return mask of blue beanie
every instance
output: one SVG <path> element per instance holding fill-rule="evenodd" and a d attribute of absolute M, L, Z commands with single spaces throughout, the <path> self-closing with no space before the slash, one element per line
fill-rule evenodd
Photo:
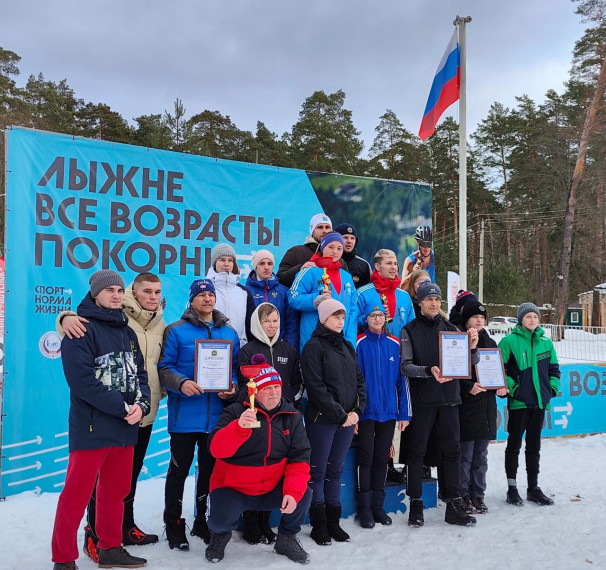
<path fill-rule="evenodd" d="M 195 297 L 199 294 L 203 292 L 209 292 L 216 296 L 215 288 L 213 282 L 209 279 L 198 279 L 193 281 L 190 287 L 189 302 L 191 303 Z"/>
<path fill-rule="evenodd" d="M 320 243 L 320 250 L 324 250 L 325 247 L 330 243 L 334 242 L 338 242 L 344 246 L 344 240 L 341 234 L 334 232 L 330 232 L 325 235 L 322 239 Z"/>

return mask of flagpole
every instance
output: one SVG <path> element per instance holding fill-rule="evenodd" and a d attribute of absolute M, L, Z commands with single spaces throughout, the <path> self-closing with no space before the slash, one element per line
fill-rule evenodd
<path fill-rule="evenodd" d="M 459 121 L 459 270 L 460 288 L 466 291 L 467 287 L 467 159 L 466 136 L 466 24 L 472 21 L 471 17 L 461 17 L 457 15 L 453 24 L 459 27 L 460 73 Z"/>

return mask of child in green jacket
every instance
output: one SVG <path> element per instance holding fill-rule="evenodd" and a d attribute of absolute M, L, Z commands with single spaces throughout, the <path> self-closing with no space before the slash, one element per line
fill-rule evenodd
<path fill-rule="evenodd" d="M 508 439 L 505 454 L 505 466 L 508 485 L 507 503 L 519 506 L 523 505 L 523 501 L 518 492 L 516 480 L 519 453 L 525 432 L 526 442 L 525 453 L 528 484 L 527 499 L 540 505 L 553 505 L 553 500 L 544 494 L 538 486 L 541 434 L 546 410 L 552 397 L 558 394 L 560 383 L 560 371 L 553 343 L 539 326 L 540 313 L 538 307 L 532 303 L 522 303 L 518 309 L 518 323 L 510 334 L 501 340 L 499 344 L 503 355 L 509 392 L 508 403 Z"/>

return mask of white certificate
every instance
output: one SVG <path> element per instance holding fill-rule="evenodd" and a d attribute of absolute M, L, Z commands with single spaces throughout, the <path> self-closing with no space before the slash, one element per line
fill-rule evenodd
<path fill-rule="evenodd" d="M 228 340 L 218 340 L 196 339 L 195 366 L 195 381 L 206 391 L 210 392 L 229 391 L 231 387 L 232 342 Z"/>
<path fill-rule="evenodd" d="M 480 360 L 476 367 L 477 382 L 486 389 L 500 389 L 506 387 L 506 377 L 500 348 L 483 348 L 478 350 Z"/>
<path fill-rule="evenodd" d="M 466 379 L 471 378 L 471 353 L 468 333 L 464 332 L 439 331 L 439 356 L 440 360 L 439 364 L 440 372 L 443 377 L 457 378 Z"/>

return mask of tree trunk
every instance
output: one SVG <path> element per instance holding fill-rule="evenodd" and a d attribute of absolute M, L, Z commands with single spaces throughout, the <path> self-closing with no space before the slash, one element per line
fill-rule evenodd
<path fill-rule="evenodd" d="M 573 175 L 570 186 L 566 212 L 564 220 L 564 230 L 560 273 L 558 277 L 559 281 L 557 290 L 555 315 L 557 324 L 564 324 L 566 310 L 569 294 L 569 278 L 572 254 L 572 248 L 573 228 L 578 187 L 582 179 L 585 167 L 587 151 L 592 132 L 595 125 L 597 110 L 604 95 L 606 78 L 606 55 L 602 62 L 593 97 L 587 110 L 580 141 L 578 154 Z"/>

